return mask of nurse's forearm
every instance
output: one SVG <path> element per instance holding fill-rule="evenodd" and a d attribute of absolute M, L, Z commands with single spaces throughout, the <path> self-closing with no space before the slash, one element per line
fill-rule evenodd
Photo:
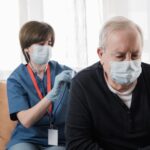
<path fill-rule="evenodd" d="M 41 101 L 31 108 L 30 109 L 19 112 L 17 114 L 18 119 L 24 127 L 28 128 L 30 127 L 40 119 L 41 119 L 46 112 L 51 102 L 44 98 L 41 100 Z"/>

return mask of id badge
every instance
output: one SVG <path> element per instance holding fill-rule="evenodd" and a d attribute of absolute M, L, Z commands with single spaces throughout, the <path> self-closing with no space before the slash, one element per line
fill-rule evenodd
<path fill-rule="evenodd" d="M 58 144 L 58 130 L 54 129 L 49 129 L 48 132 L 48 145 L 53 145 L 57 146 Z"/>

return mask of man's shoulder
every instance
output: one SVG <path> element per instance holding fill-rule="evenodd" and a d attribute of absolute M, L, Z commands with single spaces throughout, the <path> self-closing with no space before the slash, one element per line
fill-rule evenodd
<path fill-rule="evenodd" d="M 142 72 L 148 74 L 150 74 L 150 64 L 142 62 L 141 67 L 142 65 Z"/>
<path fill-rule="evenodd" d="M 141 67 L 142 65 L 142 72 L 139 79 L 141 79 L 141 80 L 144 79 L 145 84 L 149 84 L 150 82 L 150 64 L 142 62 Z M 141 78 L 141 77 L 142 77 L 143 78 Z"/>

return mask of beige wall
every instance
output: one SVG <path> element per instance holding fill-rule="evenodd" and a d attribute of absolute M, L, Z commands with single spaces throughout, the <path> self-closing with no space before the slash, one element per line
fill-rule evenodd
<path fill-rule="evenodd" d="M 0 150 L 5 150 L 5 146 L 9 139 L 12 131 L 14 128 L 16 124 L 16 122 L 12 122 L 9 117 L 8 109 L 8 105 L 6 93 L 6 83 L 4 82 L 0 82 Z"/>

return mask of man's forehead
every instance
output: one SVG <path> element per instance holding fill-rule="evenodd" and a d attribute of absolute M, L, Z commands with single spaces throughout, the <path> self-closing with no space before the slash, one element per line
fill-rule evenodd
<path fill-rule="evenodd" d="M 121 34 L 112 33 L 108 38 L 105 46 L 106 50 L 108 48 L 112 50 L 114 49 L 118 51 L 123 51 L 127 49 L 134 51 L 138 51 L 142 48 L 142 44 L 140 40 L 141 40 L 140 37 L 135 34 L 132 36 L 124 34 L 123 35 Z"/>

